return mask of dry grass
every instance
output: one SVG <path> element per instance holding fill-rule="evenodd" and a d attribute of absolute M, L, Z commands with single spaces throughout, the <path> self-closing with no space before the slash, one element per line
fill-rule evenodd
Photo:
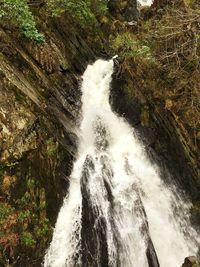
<path fill-rule="evenodd" d="M 194 144 L 195 150 L 199 150 L 200 136 L 200 10 L 190 8 L 183 10 L 172 8 L 168 8 L 160 17 L 158 16 L 153 18 L 144 25 L 144 35 L 151 47 L 155 57 L 160 65 L 160 78 L 161 88 L 160 92 L 154 92 L 167 101 L 165 102 L 170 104 L 170 110 L 175 113 L 178 118 L 183 124 Z"/>

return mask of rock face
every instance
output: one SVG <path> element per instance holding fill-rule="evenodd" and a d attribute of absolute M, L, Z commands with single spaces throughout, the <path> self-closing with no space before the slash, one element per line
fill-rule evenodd
<path fill-rule="evenodd" d="M 113 77 L 111 99 L 112 104 L 114 109 L 128 120 L 138 131 L 147 148 L 147 152 L 154 162 L 156 161 L 163 171 L 163 176 L 167 183 L 172 182 L 170 175 L 166 175 L 168 169 L 173 176 L 176 183 L 190 194 L 193 199 L 198 199 L 200 184 L 198 169 L 198 162 L 193 160 L 195 157 L 190 158 L 193 152 L 189 152 L 191 148 L 188 143 L 181 124 L 180 125 L 175 116 L 157 103 L 154 103 L 152 99 L 149 99 L 149 95 L 143 95 L 141 90 L 137 90 L 142 86 L 136 83 L 139 82 L 135 79 L 133 84 L 129 76 L 125 71 L 120 77 L 116 76 Z M 130 96 L 128 93 L 127 87 L 136 92 L 136 96 Z M 194 162 L 194 166 L 189 162 Z"/>
<path fill-rule="evenodd" d="M 69 183 L 68 178 L 72 168 L 73 161 L 76 156 L 78 127 L 80 118 L 81 104 L 80 98 L 81 94 L 79 87 L 80 83 L 80 77 L 89 61 L 94 61 L 93 47 L 88 45 L 83 39 L 79 31 L 68 21 L 67 16 L 63 15 L 59 18 L 48 22 L 51 33 L 46 29 L 42 30 L 48 35 L 46 43 L 41 47 L 21 39 L 12 29 L 4 28 L 0 29 L 0 107 L 0 213 L 3 214 L 0 218 L 0 267 L 7 263 L 13 266 L 39 266 L 43 258 L 44 253 L 51 236 L 52 227 L 56 220 L 58 212 Z M 100 51 L 96 47 L 96 54 Z"/>
<path fill-rule="evenodd" d="M 139 15 L 137 7 L 137 0 L 129 0 L 125 1 L 115 0 L 111 0 L 108 4 L 109 10 L 112 15 L 118 19 L 124 21 L 124 20 L 129 22 L 138 19 Z"/>
<path fill-rule="evenodd" d="M 82 260 L 83 266 L 89 266 L 94 267 L 99 265 L 100 266 L 109 267 L 108 258 L 108 249 L 106 239 L 107 241 L 106 234 L 106 222 L 103 217 L 99 215 L 98 207 L 94 208 L 94 204 L 92 203 L 92 199 L 90 198 L 90 194 L 88 191 L 88 179 L 90 179 L 90 175 L 89 172 L 94 172 L 94 164 L 92 158 L 88 155 L 83 166 L 83 171 L 81 181 L 81 191 L 83 196 L 82 207 L 83 205 L 82 224 L 81 238 L 82 246 Z"/>

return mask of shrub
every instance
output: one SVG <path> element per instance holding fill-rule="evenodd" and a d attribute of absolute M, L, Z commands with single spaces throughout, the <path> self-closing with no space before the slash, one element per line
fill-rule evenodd
<path fill-rule="evenodd" d="M 41 43 L 45 42 L 43 34 L 39 33 L 36 27 L 36 23 L 35 22 L 32 14 L 29 8 L 26 0 L 1 0 L 3 1 L 1 4 L 0 19 L 5 18 L 11 19 L 14 23 L 18 25 L 25 37 L 29 38 L 28 39 L 36 41 L 37 43 Z"/>
<path fill-rule="evenodd" d="M 172 101 L 173 105 L 171 105 L 170 109 L 176 116 L 177 120 L 183 124 L 184 130 L 188 137 L 191 149 L 197 156 L 199 145 L 200 113 L 199 97 L 200 73 L 200 43 L 199 24 L 200 10 L 195 4 L 200 2 L 197 0 L 187 0 L 187 3 L 190 4 L 190 8 L 181 9 L 178 7 L 170 7 L 162 12 L 162 16 L 156 14 L 142 25 L 142 38 L 146 40 L 150 45 L 159 66 L 159 73 L 156 78 L 157 79 L 158 87 L 156 92 L 154 88 L 154 96 L 163 99 Z M 165 108 L 169 109 L 168 105 L 165 104 Z"/>
<path fill-rule="evenodd" d="M 72 18 L 74 19 L 83 26 L 87 25 L 88 24 L 94 23 L 95 19 L 95 17 L 90 8 L 90 1 L 88 0 L 83 0 L 79 1 L 73 0 L 47 0 L 47 8 L 50 12 L 52 16 L 60 16 L 61 13 L 65 11 L 67 11 Z"/>
<path fill-rule="evenodd" d="M 181 70 L 185 71 L 190 72 L 196 71 L 200 66 L 200 41 L 199 26 L 199 22 L 200 10 L 193 10 L 183 11 L 171 8 L 164 14 L 161 19 L 156 21 L 156 23 L 152 20 L 149 26 L 147 35 L 149 40 L 148 41 L 152 46 L 155 51 L 156 56 L 159 61 L 164 65 L 172 64 L 170 65 L 177 70 Z"/>
<path fill-rule="evenodd" d="M 115 51 L 117 53 L 126 58 L 135 57 L 141 57 L 147 59 L 153 60 L 150 49 L 148 46 L 142 44 L 137 40 L 135 39 L 134 35 L 129 32 L 125 32 L 121 34 L 116 35 L 118 36 L 112 40 L 112 47 Z"/>
<path fill-rule="evenodd" d="M 14 257 L 16 248 L 18 246 L 19 242 L 19 236 L 17 232 L 16 234 L 17 221 L 18 223 L 17 217 L 17 213 L 15 209 L 8 204 L 6 203 L 0 202 L 0 265 L 3 264 L 3 267 L 8 258 L 13 257 Z"/>
<path fill-rule="evenodd" d="M 22 233 L 21 238 L 22 245 L 24 245 L 26 247 L 35 247 L 33 246 L 37 243 L 36 242 L 33 237 L 31 233 L 26 231 Z"/>
<path fill-rule="evenodd" d="M 91 0 L 91 9 L 96 16 L 97 16 L 101 15 L 100 16 L 105 14 L 107 10 L 107 5 L 109 1 L 110 0 Z"/>
<path fill-rule="evenodd" d="M 14 262 L 17 259 L 19 254 L 19 250 L 25 250 L 29 253 L 32 253 L 35 247 L 35 245 L 40 246 L 41 250 L 45 247 L 51 232 L 51 226 L 49 221 L 46 215 L 46 198 L 44 189 L 38 189 L 37 183 L 33 178 L 27 179 L 27 189 L 21 197 L 14 201 L 13 206 L 0 200 L 0 266 L 5 266 L 8 259 L 12 258 Z"/>
<path fill-rule="evenodd" d="M 78 24 L 82 27 L 86 27 L 97 24 L 97 18 L 105 13 L 107 9 L 107 4 L 108 0 L 79 0 L 81 1 L 73 0 L 46 0 L 46 9 L 43 9 L 43 13 L 44 12 L 50 13 L 50 16 L 60 16 L 63 12 L 67 12 L 72 19 Z M 44 35 L 38 32 L 35 21 L 27 2 L 29 0 L 0 0 L 1 9 L 0 12 L 0 20 L 6 19 L 10 20 L 13 24 L 18 26 L 26 38 L 33 40 L 40 44 L 45 42 Z"/>
<path fill-rule="evenodd" d="M 48 10 L 52 16 L 60 16 L 61 13 L 66 11 L 80 26 L 84 27 L 92 25 L 96 23 L 97 22 L 96 17 L 97 16 L 102 15 L 106 12 L 107 8 L 107 4 L 108 0 L 79 0 L 81 1 L 73 0 L 46 0 Z"/>

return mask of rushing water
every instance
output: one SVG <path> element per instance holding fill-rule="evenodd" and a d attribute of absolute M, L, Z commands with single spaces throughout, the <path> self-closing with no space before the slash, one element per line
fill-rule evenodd
<path fill-rule="evenodd" d="M 51 244 L 45 256 L 44 267 L 74 267 L 78 266 L 85 267 L 149 267 L 180 267 L 185 257 L 197 253 L 200 242 L 195 231 L 189 223 L 189 204 L 182 200 L 174 188 L 167 187 L 161 180 L 158 167 L 153 165 L 147 158 L 144 147 L 139 141 L 135 132 L 124 119 L 117 116 L 111 109 L 109 102 L 109 89 L 114 66 L 113 59 L 108 61 L 98 60 L 92 65 L 88 66 L 83 76 L 82 89 L 82 118 L 79 151 L 70 180 L 70 188 L 59 213 Z"/>
<path fill-rule="evenodd" d="M 139 4 L 142 6 L 151 6 L 153 2 L 153 0 L 138 0 Z"/>

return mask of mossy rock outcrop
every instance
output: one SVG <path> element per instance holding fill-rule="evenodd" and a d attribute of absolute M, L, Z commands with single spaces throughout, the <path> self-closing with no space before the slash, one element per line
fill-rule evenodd
<path fill-rule="evenodd" d="M 93 53 L 94 45 L 84 37 L 86 33 L 79 29 L 69 21 L 64 13 L 60 18 L 49 19 L 46 25 L 41 21 L 46 37 L 46 43 L 42 45 L 37 45 L 32 42 L 23 40 L 13 27 L 8 29 L 4 27 L 0 29 L 0 46 L 1 50 L 0 73 L 1 78 L 0 97 L 0 164 L 0 183 L 1 187 L 0 196 L 0 266 L 31 266 L 39 266 L 43 260 L 45 251 L 51 239 L 52 231 L 58 212 L 68 188 L 70 175 L 77 150 L 77 137 L 81 106 L 80 77 L 89 62 L 94 60 L 94 55 L 100 53 L 99 46 Z"/>

